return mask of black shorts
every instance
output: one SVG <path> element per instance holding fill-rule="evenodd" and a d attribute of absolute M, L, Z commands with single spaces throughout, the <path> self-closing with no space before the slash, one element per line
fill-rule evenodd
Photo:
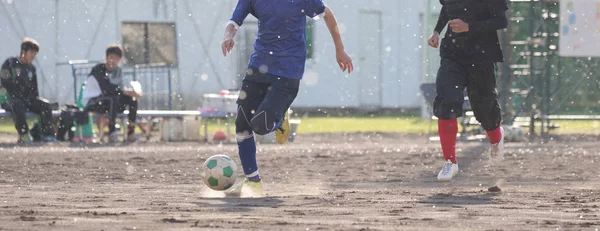
<path fill-rule="evenodd" d="M 498 94 L 496 88 L 495 63 L 466 64 L 459 62 L 452 59 L 442 58 L 436 81 L 436 87 L 437 95 L 434 101 L 434 115 L 441 119 L 451 119 L 459 117 L 463 115 L 464 92 L 466 88 L 471 108 L 476 118 L 485 130 L 492 130 L 497 128 L 500 124 L 502 119 L 500 106 L 498 102 Z"/>

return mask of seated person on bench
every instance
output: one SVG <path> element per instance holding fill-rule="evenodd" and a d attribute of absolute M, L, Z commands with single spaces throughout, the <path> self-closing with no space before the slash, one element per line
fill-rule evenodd
<path fill-rule="evenodd" d="M 120 45 L 111 45 L 106 50 L 106 58 L 105 63 L 97 64 L 91 71 L 86 81 L 82 97 L 82 103 L 85 107 L 84 112 L 91 112 L 108 113 L 109 121 L 109 136 L 110 142 L 119 142 L 118 132 L 116 130 L 116 120 L 118 113 L 123 112 L 126 106 L 129 108 L 127 132 L 127 136 L 126 140 L 130 142 L 136 142 L 138 136 L 134 133 L 136 122 L 138 104 L 136 99 L 141 96 L 133 90 L 125 89 L 122 71 L 118 64 L 120 63 L 123 53 L 123 51 Z"/>
<path fill-rule="evenodd" d="M 1 82 L 2 86 L 6 89 L 8 97 L 8 106 L 7 111 L 12 112 L 15 126 L 19 135 L 18 143 L 31 143 L 32 140 L 26 118 L 26 112 L 32 112 L 40 115 L 43 136 L 41 141 L 48 142 L 58 142 L 54 137 L 54 130 L 52 120 L 52 111 L 51 104 L 46 100 L 39 97 L 36 69 L 32 63 L 40 49 L 39 43 L 33 39 L 25 38 L 21 45 L 21 52 L 19 57 L 9 57 L 3 64 L 0 72 Z"/>

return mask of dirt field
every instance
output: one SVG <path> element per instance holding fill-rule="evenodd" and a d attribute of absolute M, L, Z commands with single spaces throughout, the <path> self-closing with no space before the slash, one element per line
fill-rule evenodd
<path fill-rule="evenodd" d="M 295 143 L 283 146 L 261 145 L 259 149 L 259 165 L 265 181 L 266 198 L 220 198 L 221 194 L 208 191 L 201 182 L 199 169 L 206 157 L 224 152 L 238 160 L 235 145 L 209 145 L 193 143 L 158 143 L 105 146 L 51 145 L 22 147 L 9 144 L 15 136 L 1 135 L 0 155 L 0 230 L 196 230 L 200 229 L 303 230 L 517 230 L 599 230 L 600 223 L 600 137 L 559 137 L 546 144 L 508 143 L 505 165 L 497 168 L 487 167 L 486 145 L 481 142 L 463 142 L 458 144 L 460 175 L 452 183 L 437 183 L 435 177 L 442 164 L 439 143 L 426 143 L 426 138 L 396 134 L 300 135 Z M 502 193 L 488 193 L 487 188 L 497 182 L 501 183 Z"/>

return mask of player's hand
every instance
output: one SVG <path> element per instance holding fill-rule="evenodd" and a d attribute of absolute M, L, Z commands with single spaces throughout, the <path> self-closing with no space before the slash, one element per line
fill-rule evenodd
<path fill-rule="evenodd" d="M 131 97 L 135 98 L 139 98 L 143 95 L 142 94 L 138 94 L 138 93 L 132 90 L 126 90 L 122 92 L 124 93 L 124 94 Z"/>
<path fill-rule="evenodd" d="M 224 56 L 226 57 L 228 53 L 232 50 L 235 44 L 234 39 L 232 38 L 227 38 L 223 41 L 222 46 L 222 51 Z"/>
<path fill-rule="evenodd" d="M 349 75 L 353 70 L 353 65 L 352 60 L 348 54 L 343 50 L 336 52 L 336 56 L 337 62 L 342 71 L 344 72 L 347 70 Z"/>
<path fill-rule="evenodd" d="M 434 48 L 438 48 L 439 44 L 439 33 L 436 31 L 434 31 L 434 32 L 431 36 L 427 41 L 429 46 L 433 47 Z"/>
<path fill-rule="evenodd" d="M 454 19 L 449 21 L 449 25 L 453 32 L 458 33 L 468 32 L 469 30 L 469 24 L 460 19 Z"/>

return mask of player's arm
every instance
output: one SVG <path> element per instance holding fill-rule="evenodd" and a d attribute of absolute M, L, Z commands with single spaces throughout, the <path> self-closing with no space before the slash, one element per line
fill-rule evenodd
<path fill-rule="evenodd" d="M 82 104 L 85 102 L 89 102 L 90 99 L 97 97 L 102 95 L 102 89 L 100 89 L 100 85 L 96 79 L 93 75 L 89 75 L 85 81 L 85 86 L 79 96 L 79 100 L 77 101 L 77 105 L 82 108 L 84 108 L 88 105 Z"/>
<path fill-rule="evenodd" d="M 13 97 L 13 96 L 17 95 L 16 88 L 13 78 L 14 77 L 14 73 L 12 69 L 11 59 L 7 59 L 3 64 L 0 70 L 0 74 L 1 84 L 6 90 L 9 96 Z"/>
<path fill-rule="evenodd" d="M 138 95 L 137 95 L 135 91 L 126 89 L 123 90 L 123 94 L 124 94 L 131 97 L 137 98 L 140 96 Z"/>
<path fill-rule="evenodd" d="M 222 51 L 224 56 L 228 56 L 227 55 L 232 49 L 235 43 L 234 40 L 237 30 L 236 26 L 230 23 L 225 27 L 224 39 L 222 45 Z"/>
<path fill-rule="evenodd" d="M 460 19 L 450 20 L 450 26 L 454 32 L 460 33 L 469 31 L 474 32 L 483 32 L 500 30 L 506 28 L 508 24 L 508 20 L 505 13 L 508 7 L 505 0 L 489 0 L 488 3 L 488 10 L 492 16 L 489 20 L 478 21 L 466 23 Z"/>
<path fill-rule="evenodd" d="M 441 7 L 437 22 L 434 31 L 434 33 L 441 34 L 442 31 L 449 21 L 449 18 L 446 12 L 446 10 L 444 6 Z"/>
<path fill-rule="evenodd" d="M 494 31 L 503 29 L 507 28 L 508 22 L 508 20 L 506 16 L 505 11 L 501 11 L 503 12 L 499 12 L 493 13 L 493 18 L 489 19 L 490 20 L 479 21 L 473 22 L 468 24 L 469 30 L 469 31 L 476 32 Z"/>
<path fill-rule="evenodd" d="M 447 24 L 449 20 L 449 19 L 444 6 L 442 6 L 435 28 L 432 34 L 428 40 L 428 45 L 432 47 L 437 48 L 439 45 L 439 36 L 441 32 Z"/>
<path fill-rule="evenodd" d="M 136 91 L 132 89 L 131 89 L 126 88 L 122 89 L 123 94 L 124 94 L 133 98 L 139 98 L 143 95 L 137 93 Z"/>
<path fill-rule="evenodd" d="M 253 12 L 252 4 L 252 0 L 239 0 L 230 20 L 225 29 L 224 35 L 224 39 L 221 46 L 224 57 L 230 52 L 235 44 L 234 40 L 236 33 L 239 28 L 243 23 L 246 17 Z"/>
<path fill-rule="evenodd" d="M 324 12 L 323 18 L 328 28 L 334 42 L 336 51 L 336 56 L 337 62 L 343 72 L 347 70 L 350 74 L 353 70 L 353 65 L 352 60 L 346 52 L 344 46 L 339 29 L 337 21 L 333 13 L 329 7 L 325 7 Z"/>
<path fill-rule="evenodd" d="M 131 87 L 126 87 L 122 86 L 121 89 L 122 89 L 122 93 L 133 98 L 138 98 L 142 97 L 142 94 L 141 94 L 136 91 Z"/>
<path fill-rule="evenodd" d="M 129 96 L 133 98 L 140 98 L 142 95 L 135 91 L 132 87 L 128 86 L 126 86 L 124 82 L 121 82 L 118 87 L 117 91 L 119 94 L 123 94 Z M 118 76 L 122 76 L 122 69 L 118 67 L 117 68 L 117 74 Z"/>

